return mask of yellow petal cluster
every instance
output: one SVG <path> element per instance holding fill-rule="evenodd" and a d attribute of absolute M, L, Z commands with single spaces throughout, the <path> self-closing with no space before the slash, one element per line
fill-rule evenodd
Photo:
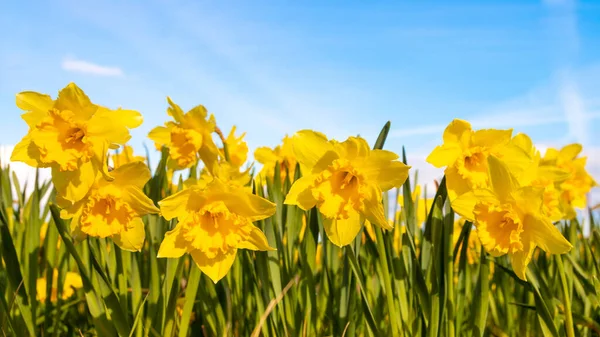
<path fill-rule="evenodd" d="M 199 105 L 184 113 L 182 109 L 168 97 L 166 97 L 170 106 L 167 110 L 168 114 L 173 118 L 173 121 L 166 122 L 164 126 L 158 126 L 151 130 L 148 137 L 155 142 L 155 146 L 159 149 L 165 146 L 169 148 L 169 157 L 168 166 L 172 169 L 177 170 L 188 168 L 197 163 L 200 157 L 208 169 L 212 170 L 218 159 L 219 151 L 211 135 L 215 130 L 216 125 L 213 114 L 207 119 L 208 112 L 204 106 Z"/>
<path fill-rule="evenodd" d="M 268 147 L 261 147 L 255 150 L 254 155 L 256 161 L 264 165 L 259 173 L 260 178 L 272 180 L 274 176 L 276 164 L 279 165 L 281 180 L 285 181 L 286 177 L 289 177 L 290 181 L 294 179 L 297 162 L 294 153 L 292 142 L 290 137 L 286 136 L 283 139 L 281 144 L 272 149 Z"/>
<path fill-rule="evenodd" d="M 143 192 L 142 188 L 150 178 L 150 171 L 143 162 L 132 162 L 119 167 L 111 172 L 115 180 L 109 181 L 100 176 L 84 198 L 70 207 L 61 210 L 61 217 L 65 219 L 71 219 L 71 229 L 78 239 L 87 236 L 103 238 L 110 237 L 122 249 L 130 251 L 141 251 L 145 238 L 144 224 L 141 217 L 147 214 L 158 213 L 159 209 L 154 204 Z"/>
<path fill-rule="evenodd" d="M 437 146 L 427 158 L 427 162 L 439 168 L 445 167 L 446 184 L 450 201 L 454 200 L 458 196 L 472 189 L 489 187 L 489 182 L 487 158 L 492 155 L 505 160 L 512 172 L 519 173 L 530 165 L 531 159 L 527 152 L 511 142 L 512 130 L 502 130 L 488 129 L 474 131 L 469 123 L 459 119 L 455 119 L 446 128 L 443 135 L 443 145 Z"/>
<path fill-rule="evenodd" d="M 579 157 L 583 147 L 579 144 L 570 144 L 558 150 L 549 148 L 540 162 L 540 167 L 545 169 L 554 171 L 558 170 L 564 172 L 563 179 L 557 179 L 554 187 L 556 197 L 564 219 L 570 220 L 576 217 L 576 208 L 584 208 L 587 204 L 587 193 L 597 184 L 585 168 L 587 157 Z"/>
<path fill-rule="evenodd" d="M 238 137 L 235 136 L 236 126 L 233 126 L 229 134 L 225 140 L 226 145 L 229 158 L 228 162 L 234 167 L 239 168 L 243 166 L 247 159 L 248 152 L 248 148 L 247 144 L 243 139 L 247 133 L 244 132 Z M 224 148 L 220 148 L 219 150 L 222 157 L 225 158 Z"/>
<path fill-rule="evenodd" d="M 562 254 L 568 252 L 572 246 L 552 223 L 549 217 L 542 210 L 544 189 L 528 186 L 522 187 L 510 171 L 509 166 L 494 155 L 489 155 L 487 159 L 490 181 L 490 188 L 474 189 L 461 195 L 451 203 L 454 210 L 466 219 L 474 222 L 482 245 L 492 256 L 501 256 L 507 254 L 510 258 L 514 271 L 519 278 L 525 280 L 527 266 L 531 259 L 535 248 L 539 247 L 545 251 L 554 254 Z"/>
<path fill-rule="evenodd" d="M 70 298 L 74 294 L 75 290 L 83 287 L 82 279 L 78 273 L 72 272 L 67 272 L 64 277 L 64 282 L 62 283 L 61 296 L 61 300 L 66 300 Z M 45 277 L 36 279 L 36 289 L 37 297 L 40 302 L 45 302 L 47 298 L 47 281 Z M 58 270 L 54 268 L 53 273 L 50 300 L 52 302 L 56 302 L 58 299 Z"/>
<path fill-rule="evenodd" d="M 128 145 L 124 145 L 122 149 L 118 152 L 109 156 L 109 158 L 112 162 L 112 167 L 117 168 L 125 164 L 135 162 L 145 162 L 146 158 L 142 156 L 135 155 L 132 147 Z"/>
<path fill-rule="evenodd" d="M 365 219 L 385 229 L 393 229 L 386 217 L 382 203 L 382 192 L 402 185 L 407 178 L 409 167 L 400 162 L 396 154 L 383 150 L 371 150 L 365 140 L 359 137 L 350 137 L 344 142 L 329 140 L 323 134 L 309 130 L 303 130 L 296 133 L 292 138 L 294 154 L 301 166 L 303 176 L 293 184 L 285 200 L 285 204 L 296 205 L 305 210 L 317 206 L 323 217 L 325 231 L 330 240 L 339 247 L 349 244 L 357 236 Z"/>
<path fill-rule="evenodd" d="M 25 112 L 22 117 L 29 126 L 29 132 L 14 148 L 11 160 L 24 162 L 33 167 L 49 167 L 52 171 L 52 180 L 61 200 L 67 204 L 76 202 L 85 196 L 99 173 L 109 176 L 106 163 L 108 149 L 126 143 L 130 138 L 129 129 L 137 127 L 142 123 L 142 115 L 136 111 L 119 109 L 112 110 L 92 103 L 86 94 L 72 82 L 60 91 L 56 100 L 47 95 L 29 91 L 17 94 L 16 105 Z"/>
<path fill-rule="evenodd" d="M 238 249 L 245 249 L 266 251 L 271 249 L 264 234 L 253 222 L 267 218 L 274 214 L 276 205 L 265 199 L 250 193 L 244 189 L 223 183 L 218 178 L 214 178 L 208 183 L 199 183 L 188 187 L 177 193 L 162 200 L 159 204 L 162 216 L 168 220 L 177 218 L 178 222 L 176 226 L 166 234 L 159 250 L 158 257 L 178 258 L 186 253 L 190 254 L 198 267 L 215 282 L 222 278 L 226 275 L 234 261 Z"/>

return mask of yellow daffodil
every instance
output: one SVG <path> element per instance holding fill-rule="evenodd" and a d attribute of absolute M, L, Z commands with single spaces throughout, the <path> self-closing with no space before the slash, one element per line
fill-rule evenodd
<path fill-rule="evenodd" d="M 215 130 L 216 125 L 213 114 L 207 119 L 207 111 L 205 107 L 201 105 L 196 106 L 186 113 L 168 97 L 166 97 L 170 106 L 167 110 L 168 114 L 173 117 L 174 121 L 165 122 L 165 126 L 159 126 L 150 131 L 148 137 L 155 142 L 157 150 L 166 145 L 169 149 L 169 159 L 168 163 L 169 167 L 176 170 L 188 168 L 195 164 L 200 157 L 208 169 L 212 171 L 214 164 L 218 160 L 219 151 L 211 135 Z"/>
<path fill-rule="evenodd" d="M 538 246 L 547 252 L 554 254 L 562 254 L 568 252 L 572 247 L 550 220 L 542 211 L 543 197 L 543 189 L 531 187 L 520 187 L 506 164 L 495 156 L 491 155 L 486 159 L 490 177 L 490 189 L 476 189 L 466 193 L 457 198 L 452 204 L 454 211 L 468 220 L 473 221 L 477 229 L 481 243 L 488 253 L 495 256 L 509 255 L 514 270 L 517 276 L 524 280 L 527 266 L 531 259 L 534 249 Z"/>
<path fill-rule="evenodd" d="M 510 143 L 512 130 L 501 130 L 489 129 L 473 131 L 469 123 L 459 119 L 455 119 L 446 128 L 443 135 L 444 144 L 436 147 L 428 157 L 427 162 L 439 168 L 445 167 L 446 184 L 450 201 L 453 201 L 456 197 L 473 189 L 488 187 L 489 181 L 488 176 L 487 157 L 492 154 L 505 161 L 509 166 L 510 170 L 516 174 L 524 170 L 531 162 L 531 158 L 519 147 Z"/>
<path fill-rule="evenodd" d="M 16 105 L 26 112 L 21 116 L 29 126 L 29 132 L 14 148 L 11 160 L 24 162 L 33 167 L 48 167 L 52 169 L 52 181 L 64 205 L 78 201 L 84 197 L 94 182 L 97 174 L 101 171 L 108 176 L 108 170 L 106 165 L 108 148 L 125 143 L 130 139 L 129 129 L 137 127 L 142 123 L 142 116 L 136 111 L 119 109 L 112 110 L 93 104 L 85 93 L 72 82 L 60 91 L 56 100 L 52 100 L 50 96 L 34 92 L 22 92 L 17 94 Z"/>
<path fill-rule="evenodd" d="M 568 172 L 568 177 L 559 184 L 560 196 L 560 201 L 565 219 L 572 219 L 576 217 L 576 208 L 586 208 L 587 200 L 586 194 L 597 184 L 585 168 L 587 157 L 578 157 L 583 147 L 579 144 L 570 144 L 559 150 L 553 149 L 548 149 L 541 161 L 540 165 L 543 167 L 554 167 Z"/>
<path fill-rule="evenodd" d="M 269 245 L 265 236 L 259 228 L 253 225 L 253 221 L 264 219 L 274 214 L 276 206 L 268 200 L 252 194 L 245 190 L 228 185 L 216 178 L 207 184 L 200 182 L 181 191 L 159 202 L 162 216 L 168 220 L 177 218 L 179 222 L 171 231 L 167 232 L 158 252 L 158 257 L 165 258 L 177 258 L 186 253 L 190 254 L 201 271 L 211 278 L 215 283 L 226 275 L 233 263 L 238 249 L 247 249 L 264 251 L 273 249 Z"/>
<path fill-rule="evenodd" d="M 205 183 L 209 183 L 216 177 L 222 182 L 229 185 L 247 189 L 251 191 L 250 184 L 252 178 L 249 172 L 250 168 L 242 171 L 228 162 L 220 162 L 214 165 L 212 173 L 205 169 L 201 172 L 199 180 L 201 180 Z"/>
<path fill-rule="evenodd" d="M 109 157 L 112 161 L 113 168 L 117 168 L 125 164 L 133 162 L 145 162 L 146 158 L 142 156 L 138 156 L 133 153 L 133 148 L 127 145 L 125 145 L 119 152 L 114 154 Z"/>
<path fill-rule="evenodd" d="M 246 134 L 245 132 L 238 137 L 235 136 L 236 127 L 233 126 L 229 134 L 225 140 L 225 143 L 227 146 L 229 158 L 228 162 L 233 166 L 239 168 L 245 163 L 247 159 L 248 149 L 247 143 L 243 139 Z M 220 148 L 221 157 L 225 158 L 224 149 Z"/>
<path fill-rule="evenodd" d="M 564 217 L 564 208 L 560 202 L 560 190 L 558 186 L 569 177 L 570 173 L 553 165 L 541 165 L 541 155 L 527 135 L 521 133 L 516 135 L 510 142 L 520 147 L 529 154 L 532 159 L 530 164 L 518 178 L 520 186 L 531 186 L 537 188 L 543 189 L 543 198 L 542 211 L 553 221 L 558 221 Z"/>
<path fill-rule="evenodd" d="M 62 210 L 61 218 L 72 218 L 71 227 L 75 236 L 79 237 L 87 235 L 102 238 L 111 237 L 118 246 L 127 251 L 140 251 L 143 245 L 145 237 L 144 224 L 140 216 L 153 213 L 159 213 L 158 209 L 148 197 L 142 192 L 142 188 L 151 177 L 150 172 L 146 165 L 141 162 L 132 162 L 119 167 L 112 171 L 114 181 L 109 181 L 102 178 L 98 179 L 84 199 L 70 207 Z"/>
<path fill-rule="evenodd" d="M 257 161 L 263 165 L 263 166 L 258 175 L 264 179 L 273 179 L 275 170 L 275 164 L 279 162 L 281 179 L 283 182 L 289 173 L 289 181 L 293 181 L 295 175 L 296 163 L 296 159 L 290 137 L 283 137 L 282 144 L 272 149 L 268 147 L 261 147 L 255 150 L 254 156 Z"/>
<path fill-rule="evenodd" d="M 426 199 L 421 196 L 421 186 L 417 185 L 413 191 L 412 195 L 412 199 L 414 204 L 417 223 L 419 226 L 425 222 L 433 204 L 433 199 Z M 404 200 L 403 196 L 398 197 L 398 202 L 401 207 L 404 208 Z"/>
<path fill-rule="evenodd" d="M 359 137 L 350 137 L 345 142 L 328 141 L 323 134 L 304 129 L 293 136 L 294 153 L 301 166 L 303 177 L 294 182 L 285 200 L 285 204 L 296 205 L 305 211 L 317 205 L 323 217 L 325 231 L 332 242 L 340 247 L 349 244 L 359 233 L 364 218 L 384 229 L 392 229 L 385 215 L 382 200 L 382 192 L 402 185 L 408 176 L 409 167 L 400 162 L 396 154 L 383 150 L 371 150 L 365 140 Z"/>
<path fill-rule="evenodd" d="M 82 280 L 79 274 L 74 272 L 67 272 L 64 279 L 64 283 L 62 284 L 61 299 L 66 300 L 70 298 L 74 294 L 75 290 L 83 287 Z M 37 297 L 40 302 L 45 302 L 47 297 L 47 281 L 45 277 L 43 277 L 36 280 L 36 289 Z M 58 298 L 58 270 L 54 269 L 53 274 L 51 294 L 50 298 L 51 302 L 56 302 Z"/>

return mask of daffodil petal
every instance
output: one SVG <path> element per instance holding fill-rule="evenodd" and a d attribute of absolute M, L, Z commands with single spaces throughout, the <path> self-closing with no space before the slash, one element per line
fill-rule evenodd
<path fill-rule="evenodd" d="M 93 104 L 85 93 L 78 86 L 73 83 L 70 83 L 58 93 L 58 97 L 54 104 L 54 108 L 61 110 L 67 110 L 73 112 L 75 120 L 87 121 L 92 117 L 98 108 L 98 106 Z"/>
<path fill-rule="evenodd" d="M 247 218 L 251 221 L 258 221 L 270 217 L 275 213 L 276 205 L 268 200 L 247 192 L 237 191 L 232 192 L 216 192 L 214 196 L 216 200 L 222 200 L 230 211 L 234 213 Z"/>
<path fill-rule="evenodd" d="M 311 130 L 301 130 L 294 135 L 292 139 L 293 148 L 298 162 L 305 166 L 310 170 L 328 150 L 332 150 L 332 145 L 328 141 L 325 135 Z"/>
<path fill-rule="evenodd" d="M 154 128 L 148 133 L 148 138 L 155 142 L 158 148 L 163 147 L 161 146 L 166 145 L 170 144 L 171 140 L 171 133 L 170 131 L 167 127 L 159 126 Z"/>
<path fill-rule="evenodd" d="M 246 241 L 243 241 L 238 244 L 238 248 L 247 249 L 257 251 L 262 251 L 277 250 L 270 246 L 266 237 L 264 233 L 257 227 L 253 227 L 250 235 Z"/>
<path fill-rule="evenodd" d="M 384 208 L 382 202 L 381 190 L 377 186 L 369 185 L 371 186 L 366 186 L 362 189 L 365 193 L 364 205 L 361 209 L 361 213 L 373 224 L 377 225 L 382 228 L 389 230 L 393 229 L 388 222 L 384 212 Z"/>
<path fill-rule="evenodd" d="M 151 173 L 147 165 L 143 162 L 132 162 L 120 166 L 110 172 L 111 176 L 114 177 L 114 183 L 115 183 L 121 186 L 134 186 L 139 188 L 143 188 L 145 184 L 149 181 L 151 177 Z"/>
<path fill-rule="evenodd" d="M 451 143 L 438 146 L 432 151 L 426 159 L 426 161 L 436 167 L 441 168 L 441 167 L 453 165 L 462 152 L 460 146 L 454 143 Z"/>
<path fill-rule="evenodd" d="M 565 146 L 559 151 L 559 155 L 564 158 L 568 160 L 574 160 L 577 156 L 582 150 L 582 145 L 577 143 L 573 143 Z"/>
<path fill-rule="evenodd" d="M 359 233 L 361 228 L 360 215 L 356 212 L 351 212 L 349 218 L 336 220 L 337 219 L 323 218 L 323 226 L 330 241 L 338 247 L 342 247 L 351 243 Z"/>
<path fill-rule="evenodd" d="M 455 200 L 451 201 L 451 205 L 453 210 L 458 214 L 466 219 L 470 221 L 474 221 L 475 217 L 473 212 L 475 205 L 479 202 L 485 201 L 495 203 L 499 203 L 496 198 L 492 191 L 482 189 L 482 190 L 471 191 L 458 196 Z"/>
<path fill-rule="evenodd" d="M 304 210 L 308 210 L 312 208 L 316 205 L 317 200 L 313 196 L 311 189 L 311 185 L 314 178 L 310 176 L 304 176 L 294 182 L 287 195 L 284 203 L 290 205 L 296 205 Z"/>
<path fill-rule="evenodd" d="M 491 154 L 488 158 L 488 163 L 490 178 L 493 190 L 500 200 L 506 200 L 510 195 L 514 191 L 519 187 L 516 180 L 511 173 L 506 164 L 496 157 Z"/>
<path fill-rule="evenodd" d="M 37 92 L 25 91 L 16 95 L 16 106 L 27 112 L 21 115 L 21 117 L 27 124 L 31 128 L 35 127 L 42 119 L 48 115 L 48 111 L 52 109 L 54 102 L 50 96 L 38 93 Z"/>
<path fill-rule="evenodd" d="M 159 258 L 178 258 L 185 254 L 187 245 L 186 242 L 180 234 L 181 227 L 181 223 L 171 230 L 167 232 L 160 246 L 157 256 Z"/>
<path fill-rule="evenodd" d="M 511 139 L 512 133 L 512 129 L 505 130 L 489 129 L 482 129 L 474 132 L 471 139 L 472 145 L 485 147 L 492 148 L 499 145 L 503 144 L 507 144 Z"/>
<path fill-rule="evenodd" d="M 168 114 L 173 117 L 174 120 L 178 122 L 182 122 L 184 118 L 184 113 L 180 106 L 173 102 L 170 97 L 167 96 L 167 99 L 169 106 L 167 109 Z"/>
<path fill-rule="evenodd" d="M 125 144 L 131 137 L 129 129 L 138 127 L 143 121 L 142 115 L 138 111 L 120 109 L 116 110 L 111 110 L 104 108 L 99 108 L 98 110 L 89 121 L 87 132 L 92 137 L 99 137 L 104 139 L 111 143 L 121 144 Z"/>
<path fill-rule="evenodd" d="M 368 157 L 357 165 L 357 169 L 370 181 L 376 182 L 382 191 L 386 191 L 394 187 L 398 188 L 405 182 L 408 177 L 410 167 L 399 161 L 395 161 L 398 156 L 391 152 L 383 150 L 373 150 Z"/>
<path fill-rule="evenodd" d="M 161 215 L 168 221 L 174 218 L 179 217 L 183 214 L 187 214 L 188 203 L 192 194 L 192 189 L 188 188 L 183 190 L 168 197 L 158 202 L 160 209 Z"/>
<path fill-rule="evenodd" d="M 521 251 L 510 254 L 510 258 L 513 270 L 518 277 L 523 280 L 526 280 L 526 273 L 527 267 L 532 258 L 533 253 L 536 246 L 526 242 L 525 243 L 522 251 Z"/>
<path fill-rule="evenodd" d="M 141 189 L 137 187 L 133 186 L 125 186 L 123 191 L 127 192 L 123 195 L 124 202 L 125 201 L 141 216 L 148 214 L 156 214 L 161 211 L 155 206 L 153 201 L 145 195 Z"/>
<path fill-rule="evenodd" d="M 454 119 L 446 128 L 444 131 L 443 136 L 444 143 L 459 143 L 462 139 L 464 134 L 471 131 L 471 126 L 469 122 L 459 119 Z"/>
<path fill-rule="evenodd" d="M 91 161 L 81 164 L 78 170 L 72 171 L 62 171 L 56 167 L 52 167 L 52 180 L 55 187 L 59 194 L 65 199 L 73 203 L 83 199 L 90 189 L 95 181 L 97 171 Z"/>
<path fill-rule="evenodd" d="M 204 274 L 205 274 L 215 283 L 216 283 L 225 276 L 230 269 L 232 265 L 235 260 L 237 249 L 233 249 L 225 253 L 220 253 L 214 258 L 208 258 L 204 253 L 199 250 L 195 250 L 190 253 L 196 264 Z"/>
<path fill-rule="evenodd" d="M 571 244 L 553 224 L 547 219 L 541 217 L 529 216 L 525 218 L 524 226 L 531 232 L 531 237 L 538 246 L 545 251 L 552 254 L 563 254 L 569 252 L 572 248 Z"/>
<path fill-rule="evenodd" d="M 40 155 L 38 147 L 34 144 L 30 136 L 31 135 L 26 135 L 20 142 L 16 144 L 11 155 L 10 161 L 17 161 L 26 163 L 28 165 L 35 167 L 41 167 L 48 166 L 40 163 L 39 159 Z"/>
<path fill-rule="evenodd" d="M 141 251 L 144 243 L 145 237 L 145 233 L 144 224 L 141 218 L 138 217 L 133 219 L 129 225 L 131 227 L 124 230 L 118 234 L 112 236 L 113 241 L 123 250 L 135 252 L 136 251 Z"/>

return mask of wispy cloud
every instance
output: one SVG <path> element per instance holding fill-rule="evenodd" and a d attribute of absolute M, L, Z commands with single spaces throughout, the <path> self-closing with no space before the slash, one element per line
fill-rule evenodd
<path fill-rule="evenodd" d="M 104 66 L 100 65 L 90 62 L 82 60 L 71 58 L 65 58 L 61 65 L 63 70 L 79 73 L 100 76 L 115 77 L 119 77 L 124 75 L 122 69 L 118 67 L 108 66 Z"/>

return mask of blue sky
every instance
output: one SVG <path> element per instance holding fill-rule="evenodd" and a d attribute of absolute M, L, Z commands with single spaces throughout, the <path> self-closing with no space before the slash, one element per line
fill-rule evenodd
<path fill-rule="evenodd" d="M 441 140 L 442 130 L 454 118 L 468 119 L 477 127 L 511 128 L 528 133 L 541 148 L 579 141 L 585 145 L 591 172 L 600 173 L 600 141 L 594 133 L 600 126 L 600 2 L 549 1 L 423 2 L 304 1 L 300 2 L 266 1 L 67 1 L 6 1 L 0 4 L 0 144 L 13 145 L 28 131 L 13 100 L 16 93 L 27 89 L 55 95 L 59 89 L 74 80 L 98 105 L 136 109 L 144 114 L 144 124 L 132 132 L 134 148 L 141 151 L 148 131 L 166 120 L 166 95 L 186 109 L 201 103 L 214 113 L 221 128 L 228 129 L 234 124 L 244 132 L 250 147 L 277 145 L 282 136 L 304 128 L 316 129 L 338 139 L 360 134 L 372 142 L 387 119 L 393 123 L 387 148 L 399 152 L 405 145 L 412 165 L 420 170 L 425 180 L 440 175 L 423 160 Z"/>

